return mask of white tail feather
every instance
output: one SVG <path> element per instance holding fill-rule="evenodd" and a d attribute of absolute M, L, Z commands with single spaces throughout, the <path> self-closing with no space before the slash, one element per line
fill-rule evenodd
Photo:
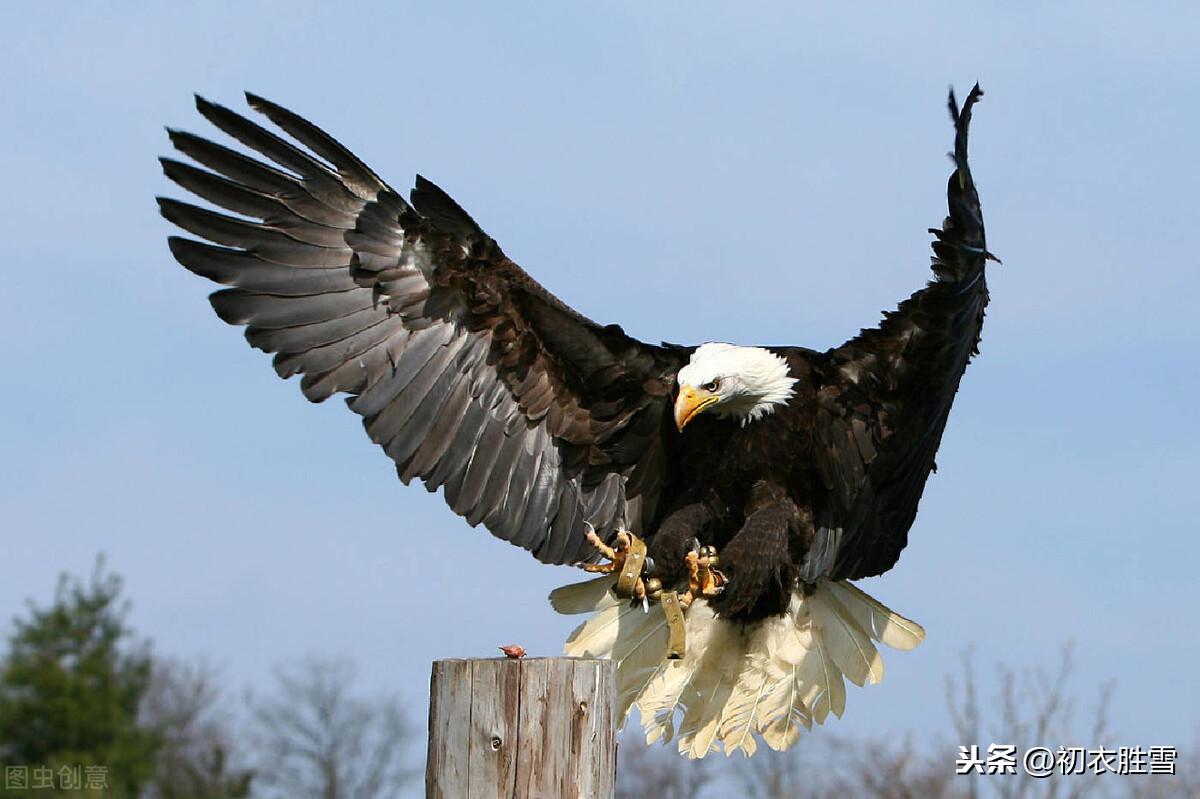
<path fill-rule="evenodd" d="M 744 634 L 740 625 L 732 624 L 716 617 L 706 602 L 697 599 L 688 610 L 687 632 L 690 637 L 694 630 L 707 638 L 687 646 L 698 660 L 680 727 L 678 746 L 680 752 L 694 759 L 703 757 L 715 747 L 723 710 L 732 692 L 744 660 L 745 648 Z"/>
<path fill-rule="evenodd" d="M 811 648 L 797 668 L 797 678 L 800 682 L 800 699 L 812 710 L 813 718 L 818 724 L 823 724 L 831 712 L 839 719 L 844 712 L 846 695 L 843 676 L 827 653 L 823 640 L 819 635 L 812 635 L 811 640 Z"/>
<path fill-rule="evenodd" d="M 724 742 L 726 756 L 739 749 L 747 756 L 753 755 L 758 746 L 753 733 L 760 732 L 767 722 L 766 713 L 768 701 L 772 693 L 783 688 L 778 678 L 773 679 L 769 668 L 771 660 L 765 649 L 755 652 L 755 646 L 757 635 L 753 635 L 747 647 L 746 663 L 739 675 L 733 691 L 721 714 L 719 737 Z"/>
<path fill-rule="evenodd" d="M 795 665 L 778 670 L 777 679 L 782 686 L 782 692 L 774 703 L 770 703 L 765 709 L 760 730 L 762 737 L 769 747 L 777 751 L 784 751 L 798 740 L 801 728 L 811 729 L 813 721 L 813 713 L 800 697 L 801 685 Z M 779 664 L 772 664 L 773 669 Z"/>
<path fill-rule="evenodd" d="M 684 692 L 689 686 L 695 671 L 695 663 L 688 664 L 683 660 L 674 660 L 663 664 L 655 676 L 648 684 L 636 704 L 646 732 L 647 743 L 653 743 L 660 739 L 665 743 L 674 738 L 676 713 L 682 706 Z"/>
<path fill-rule="evenodd" d="M 909 650 L 924 640 L 924 630 L 850 584 L 823 581 L 808 595 L 795 591 L 788 612 L 747 626 L 717 618 L 706 601 L 698 599 L 685 614 L 687 649 L 682 660 L 665 660 L 668 631 L 662 608 L 655 603 L 646 611 L 614 596 L 615 577 L 607 576 L 555 590 L 550 599 L 558 612 L 594 614 L 572 633 L 565 648 L 569 656 L 611 657 L 617 664 L 618 711 L 622 720 L 636 703 L 649 743 L 677 738 L 679 751 L 692 758 L 703 757 L 721 745 L 727 755 L 737 750 L 751 756 L 757 749 L 756 735 L 774 750 L 785 750 L 797 741 L 801 730 L 845 712 L 845 677 L 859 685 L 882 681 L 884 664 L 874 642 Z"/>
<path fill-rule="evenodd" d="M 874 639 L 890 647 L 901 650 L 911 650 L 923 641 L 925 636 L 924 630 L 920 625 L 897 614 L 849 582 L 829 582 L 827 588 L 851 614 L 858 625 Z"/>
<path fill-rule="evenodd" d="M 658 619 L 642 613 L 643 622 L 632 630 L 630 637 L 637 644 L 624 651 L 614 650 L 613 658 L 617 665 L 617 712 L 622 720 L 659 670 L 664 660 L 668 641 L 667 622 L 659 612 Z"/>
<path fill-rule="evenodd" d="M 576 657 L 610 657 L 617 640 L 619 632 L 618 624 L 621 616 L 622 609 L 616 605 L 599 611 L 596 616 L 588 620 L 575 629 L 569 637 L 566 644 L 566 654 Z"/>
<path fill-rule="evenodd" d="M 684 710 L 693 703 L 685 692 L 695 693 L 693 680 L 705 654 L 713 649 L 712 636 L 719 628 L 711 611 L 697 607 L 695 614 L 689 610 L 685 618 L 685 625 L 687 645 L 683 659 L 672 661 L 664 661 L 659 671 L 647 685 L 638 701 L 639 713 L 646 731 L 648 744 L 660 738 L 665 742 L 671 740 L 675 732 L 675 710 Z"/>
<path fill-rule="evenodd" d="M 610 575 L 604 575 L 595 579 L 560 587 L 551 592 L 549 599 L 554 610 L 562 614 L 571 615 L 596 611 L 617 605 L 617 599 L 609 590 L 615 581 Z"/>
<path fill-rule="evenodd" d="M 815 593 L 809 598 L 814 624 L 816 628 L 815 635 L 820 637 L 826 645 L 826 651 L 840 670 L 857 685 L 861 686 L 869 682 L 873 684 L 881 681 L 883 676 L 882 660 L 870 639 L 845 609 L 829 591 Z"/>

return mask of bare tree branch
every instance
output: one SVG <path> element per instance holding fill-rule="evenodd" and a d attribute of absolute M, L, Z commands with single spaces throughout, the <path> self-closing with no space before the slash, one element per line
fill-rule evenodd
<path fill-rule="evenodd" d="M 1092 709 L 1077 727 L 1076 648 L 1068 641 L 1053 667 L 1020 668 L 997 663 L 995 689 L 986 699 L 981 697 L 972 649 L 962 652 L 960 671 L 946 677 L 945 686 L 952 738 L 915 742 L 911 736 L 858 740 L 836 737 L 829 729 L 806 737 L 786 754 L 762 749 L 751 759 L 717 760 L 712 772 L 697 771 L 695 765 L 668 751 L 647 752 L 640 741 L 632 741 L 621 750 L 625 765 L 618 797 L 692 797 L 707 787 L 713 795 L 723 796 L 740 787 L 741 799 L 833 799 L 837 797 L 862 797 L 866 799 L 1042 799 L 1107 797 L 1125 799 L 1169 799 L 1200 796 L 1200 745 L 1195 745 L 1187 758 L 1181 754 L 1176 775 L 1082 773 L 1035 778 L 1027 773 L 1021 758 L 1032 747 L 1046 747 L 1055 755 L 1061 747 L 1078 747 L 1085 752 L 1104 747 L 1116 755 L 1118 743 L 1110 728 L 1110 710 L 1115 687 L 1111 681 L 1102 685 Z M 1013 746 L 1014 773 L 955 774 L 955 762 L 959 745 L 976 746 L 983 761 L 989 760 L 989 744 Z"/>
<path fill-rule="evenodd" d="M 945 681 L 947 707 L 951 716 L 954 731 L 960 744 L 969 744 L 981 741 L 980 715 L 977 696 L 973 658 L 974 654 L 974 647 L 968 647 L 962 652 L 960 659 L 962 666 L 962 699 L 958 699 L 958 686 L 953 674 L 948 674 Z M 979 799 L 978 775 L 971 774 L 966 776 L 967 789 L 969 799 Z"/>
<path fill-rule="evenodd" d="M 712 764 L 710 760 L 691 761 L 684 758 L 669 747 L 647 747 L 636 729 L 619 744 L 616 799 L 701 799 L 706 786 L 712 782 Z"/>
<path fill-rule="evenodd" d="M 414 737 L 414 730 L 397 698 L 388 696 L 365 698 L 353 695 L 354 668 L 348 661 L 311 659 L 290 670 L 278 671 L 276 692 L 270 699 L 252 703 L 253 723 L 260 750 L 260 780 L 273 796 L 289 799 L 386 799 L 397 795 L 417 777 L 417 770 L 406 766 L 406 750 Z"/>
<path fill-rule="evenodd" d="M 164 660 L 155 664 L 150 687 L 142 701 L 139 723 L 160 735 L 162 745 L 157 754 L 155 775 L 146 790 L 145 799 L 240 799 L 249 795 L 253 772 L 234 760 L 233 718 L 222 706 L 222 693 L 218 686 L 216 673 L 207 663 Z"/>

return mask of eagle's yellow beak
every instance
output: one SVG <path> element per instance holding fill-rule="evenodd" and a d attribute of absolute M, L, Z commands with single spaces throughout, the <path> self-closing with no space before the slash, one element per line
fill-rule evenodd
<path fill-rule="evenodd" d="M 674 408 L 675 418 L 678 431 L 682 431 L 686 424 L 707 407 L 718 401 L 717 395 L 702 390 L 698 390 L 690 385 L 681 385 Z"/>

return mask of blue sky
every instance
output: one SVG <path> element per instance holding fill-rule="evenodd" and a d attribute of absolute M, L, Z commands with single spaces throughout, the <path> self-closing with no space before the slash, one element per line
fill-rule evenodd
<path fill-rule="evenodd" d="M 263 685 L 273 666 L 315 652 L 353 655 L 369 686 L 403 692 L 422 717 L 431 658 L 486 655 L 514 640 L 538 654 L 555 653 L 574 622 L 551 613 L 544 596 L 574 573 L 545 566 L 453 517 L 436 495 L 402 485 L 340 401 L 312 407 L 207 307 L 208 285 L 172 262 L 152 196 L 172 192 L 154 158 L 169 151 L 163 124 L 206 132 L 191 106 L 191 91 L 237 107 L 246 88 L 297 110 L 325 127 L 399 188 L 418 171 L 443 185 L 531 274 L 580 311 L 648 340 L 836 345 L 927 279 L 928 227 L 941 223 L 951 130 L 944 108 L 946 86 L 984 85 L 971 147 L 992 249 L 999 255 L 982 349 L 964 382 L 908 548 L 894 571 L 864 587 L 928 628 L 928 641 L 913 653 L 890 655 L 884 685 L 851 694 L 842 734 L 943 731 L 943 679 L 971 643 L 980 663 L 1051 664 L 1063 640 L 1076 639 L 1082 689 L 1116 677 L 1113 725 L 1129 745 L 1190 743 L 1200 713 L 1195 569 L 1198 558 L 1195 299 L 1200 72 L 1194 68 L 1200 11 L 1187 4 L 988 4 L 917 3 L 853 12 L 788 3 L 730 4 L 360 4 L 181 4 L 136 11 L 100 4 L 4 6 L 5 125 L 0 126 L 0 248 L 7 275 L 0 302 L 3 337 L 0 515 L 4 522 L 0 611 L 16 613 L 26 597 L 48 598 L 60 570 L 86 573 L 98 551 L 127 579 L 135 623 L 165 654 L 210 656 L 233 685 Z"/>

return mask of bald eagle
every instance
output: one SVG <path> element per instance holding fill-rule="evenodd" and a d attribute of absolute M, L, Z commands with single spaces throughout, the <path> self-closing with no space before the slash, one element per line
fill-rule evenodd
<path fill-rule="evenodd" d="M 559 611 L 591 614 L 568 641 L 568 653 L 616 658 L 622 715 L 636 704 L 651 740 L 679 735 L 681 752 L 700 757 L 718 746 L 753 752 L 755 734 L 777 749 L 791 745 L 800 729 L 844 709 L 844 676 L 861 685 L 883 676 L 875 641 L 911 649 L 924 632 L 847 582 L 890 570 L 904 547 L 962 375 L 977 348 L 988 295 L 985 278 L 987 251 L 979 202 L 967 161 L 968 125 L 980 91 L 976 85 L 960 110 L 951 92 L 949 106 L 956 130 L 946 220 L 933 234 L 932 280 L 872 327 L 836 348 L 650 344 L 582 316 L 536 282 L 447 194 L 420 175 L 406 199 L 328 134 L 289 110 L 250 93 L 247 101 L 284 135 L 199 97 L 198 112 L 243 147 L 238 150 L 180 130 L 168 130 L 173 146 L 192 162 L 161 158 L 167 178 L 225 212 L 159 197 L 162 215 L 202 241 L 171 236 L 169 249 L 184 268 L 227 287 L 209 297 L 221 320 L 244 327 L 250 345 L 270 353 L 279 376 L 302 375 L 301 391 L 316 403 L 341 392 L 407 484 L 415 478 L 442 494 L 451 510 L 550 564 L 592 564 L 604 553 L 625 563 L 631 540 L 649 545 L 636 577 L 636 602 L 618 594 L 616 573 L 558 590 L 551 600 Z M 686 595 L 686 651 L 664 657 L 672 625 L 668 610 L 645 601 L 677 588 Z"/>

